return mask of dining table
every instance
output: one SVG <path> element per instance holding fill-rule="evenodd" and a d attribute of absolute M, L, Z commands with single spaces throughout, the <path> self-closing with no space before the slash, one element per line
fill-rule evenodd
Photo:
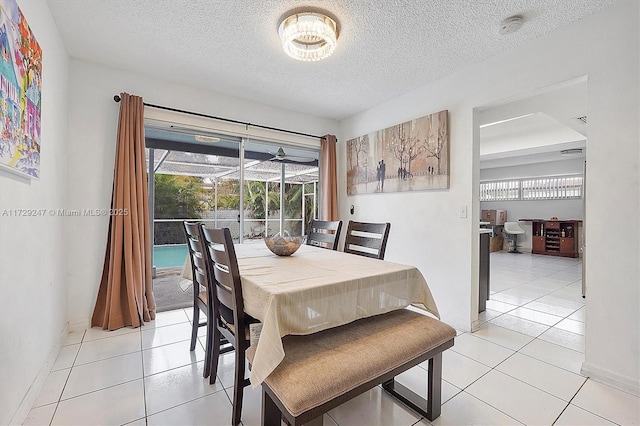
<path fill-rule="evenodd" d="M 287 335 L 304 335 L 343 325 L 360 319 L 412 306 L 439 319 L 438 310 L 426 281 L 417 267 L 306 245 L 302 245 L 292 256 L 276 256 L 262 243 L 234 244 L 240 272 L 245 312 L 260 321 L 261 327 L 249 350 L 254 353 L 250 373 L 250 382 L 254 388 L 260 385 L 285 357 L 282 338 Z"/>

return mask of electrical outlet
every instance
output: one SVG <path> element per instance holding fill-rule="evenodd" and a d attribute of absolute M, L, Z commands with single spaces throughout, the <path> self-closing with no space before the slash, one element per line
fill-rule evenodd
<path fill-rule="evenodd" d="M 467 206 L 461 206 L 459 212 L 459 217 L 462 218 L 467 218 Z"/>

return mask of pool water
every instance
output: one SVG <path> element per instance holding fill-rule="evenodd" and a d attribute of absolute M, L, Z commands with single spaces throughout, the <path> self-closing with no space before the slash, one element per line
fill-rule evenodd
<path fill-rule="evenodd" d="M 153 251 L 153 263 L 156 268 L 165 268 L 182 267 L 187 259 L 188 250 L 186 245 L 165 245 L 161 246 L 154 246 Z"/>

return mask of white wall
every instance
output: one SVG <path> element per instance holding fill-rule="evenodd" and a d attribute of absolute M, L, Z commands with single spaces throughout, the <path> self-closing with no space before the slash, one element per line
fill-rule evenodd
<path fill-rule="evenodd" d="M 342 219 L 390 221 L 392 225 L 386 259 L 419 265 L 428 282 L 444 320 L 467 331 L 477 316 L 477 272 L 478 236 L 476 230 L 479 213 L 478 189 L 479 179 L 479 133 L 477 129 L 477 108 L 499 101 L 530 95 L 543 88 L 584 76 L 588 76 L 588 95 L 589 137 L 587 144 L 588 179 L 586 212 L 588 248 L 586 265 L 587 287 L 586 372 L 639 391 L 640 360 L 640 275 L 638 260 L 640 246 L 638 94 L 639 90 L 639 3 L 634 0 L 624 0 L 612 7 L 524 45 L 380 105 L 341 123 L 341 141 L 346 140 L 443 109 L 449 110 L 451 151 L 451 188 L 444 191 L 346 196 L 345 143 L 339 144 L 340 214 Z M 627 227 L 624 239 L 609 231 L 612 220 Z M 471 206 L 467 219 L 458 218 L 460 206 Z M 355 215 L 349 215 L 349 205 L 355 205 Z M 612 182 L 619 190 L 610 191 Z"/>
<path fill-rule="evenodd" d="M 335 121 L 315 118 L 298 113 L 265 106 L 187 86 L 178 85 L 78 60 L 71 60 L 70 70 L 69 123 L 69 186 L 68 209 L 108 208 L 111 200 L 112 184 L 119 105 L 113 101 L 113 96 L 122 92 L 142 96 L 145 102 L 253 123 L 318 135 L 337 132 L 338 126 Z M 69 257 L 69 288 L 68 319 L 72 329 L 83 329 L 88 326 L 93 310 L 102 272 L 108 224 L 108 217 L 83 217 L 74 219 L 74 232 L 69 234 L 67 240 L 67 249 Z"/>
<path fill-rule="evenodd" d="M 65 221 L 62 217 L 48 216 L 31 218 L 0 215 L 0 346 L 0 424 L 8 424 L 11 420 L 20 421 L 35 399 L 38 386 L 45 379 L 61 345 L 66 326 Z M 0 171 L 0 213 L 7 209 L 49 209 L 61 208 L 65 205 L 67 179 L 66 175 L 67 83 L 68 57 L 46 3 L 38 1 L 19 1 L 19 5 L 43 51 L 43 69 L 41 125 L 41 175 L 39 180 L 27 180 Z"/>
<path fill-rule="evenodd" d="M 583 219 L 584 215 L 583 198 L 567 200 L 529 200 L 480 202 L 480 210 L 489 209 L 507 210 L 507 221 L 517 221 L 524 218 L 535 219 L 548 219 L 554 216 L 563 219 Z M 500 167 L 480 170 L 480 180 L 492 180 L 511 179 L 569 174 L 583 174 L 584 159 L 573 159 L 570 160 L 528 164 L 516 166 Z M 527 233 L 518 236 L 518 248 L 529 252 L 532 248 L 531 227 L 531 222 L 521 222 L 520 224 Z"/>

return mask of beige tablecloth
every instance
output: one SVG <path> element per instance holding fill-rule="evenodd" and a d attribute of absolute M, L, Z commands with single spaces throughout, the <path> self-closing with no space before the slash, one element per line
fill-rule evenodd
<path fill-rule="evenodd" d="M 245 311 L 262 322 L 262 330 L 255 350 L 250 379 L 253 387 L 257 387 L 284 358 L 281 337 L 290 334 L 308 334 L 348 323 L 358 319 L 402 308 L 412 304 L 425 310 L 439 318 L 438 310 L 425 280 L 419 270 L 415 267 L 304 245 L 291 257 L 279 257 L 273 254 L 262 244 L 236 244 L 236 251 L 242 282 Z"/>

